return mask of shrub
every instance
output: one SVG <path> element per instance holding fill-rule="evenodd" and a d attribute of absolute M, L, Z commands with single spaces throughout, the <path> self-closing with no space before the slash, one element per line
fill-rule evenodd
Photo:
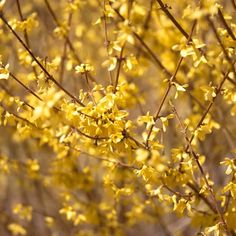
<path fill-rule="evenodd" d="M 62 0 L 9 1 L 1 0 L 0 5 L 1 30 L 0 89 L 1 138 L 0 157 L 1 209 L 0 226 L 2 235 L 151 235 L 235 235 L 236 174 L 235 150 L 236 81 L 235 52 L 236 32 L 235 17 L 236 5 L 234 1 L 201 0 L 197 1 L 127 0 Z"/>

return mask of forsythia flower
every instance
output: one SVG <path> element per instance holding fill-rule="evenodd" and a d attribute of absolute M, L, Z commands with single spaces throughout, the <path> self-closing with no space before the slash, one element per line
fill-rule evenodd
<path fill-rule="evenodd" d="M 20 225 L 15 223 L 10 223 L 12 224 L 9 224 L 7 228 L 10 230 L 8 231 L 11 231 L 13 235 L 26 235 L 27 233 L 27 232 L 24 227 Z"/>
<path fill-rule="evenodd" d="M 75 67 L 76 73 L 82 73 L 89 72 L 94 70 L 94 68 L 91 64 L 85 63 L 87 64 L 82 64 L 78 65 Z"/>
<path fill-rule="evenodd" d="M 0 80 L 7 80 L 9 77 L 9 72 L 8 67 L 9 69 L 9 64 L 8 64 L 4 67 L 0 68 Z"/>
<path fill-rule="evenodd" d="M 1 0 L 0 3 L 0 12 L 2 10 L 4 5 L 5 5 L 6 1 L 7 0 Z"/>

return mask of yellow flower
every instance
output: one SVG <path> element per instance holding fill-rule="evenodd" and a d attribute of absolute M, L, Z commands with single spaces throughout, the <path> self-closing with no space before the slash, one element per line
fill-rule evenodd
<path fill-rule="evenodd" d="M 84 73 L 89 72 L 94 70 L 94 68 L 91 64 L 85 63 L 86 64 L 83 63 L 81 64 L 76 66 L 75 69 L 76 73 Z"/>
<path fill-rule="evenodd" d="M 8 68 L 9 68 L 9 64 L 8 64 L 4 67 L 0 68 L 0 80 L 7 80 L 8 79 L 10 74 Z"/>

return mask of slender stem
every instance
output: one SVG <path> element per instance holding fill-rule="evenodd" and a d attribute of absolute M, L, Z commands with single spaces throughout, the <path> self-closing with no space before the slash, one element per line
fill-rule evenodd
<path fill-rule="evenodd" d="M 186 194 L 178 192 L 172 189 L 168 186 L 165 184 L 162 186 L 167 189 L 167 190 L 175 195 L 186 199 L 186 200 L 190 200 L 190 199 L 193 195 L 193 193 Z"/>
<path fill-rule="evenodd" d="M 25 85 L 18 79 L 17 78 L 15 75 L 10 72 L 10 76 L 15 80 L 23 87 L 30 93 L 41 101 L 43 100 L 34 92 L 28 87 Z"/>
<path fill-rule="evenodd" d="M 233 6 L 233 7 L 235 10 L 236 12 L 236 5 L 235 0 L 231 0 L 231 2 Z"/>
<path fill-rule="evenodd" d="M 25 118 L 24 118 L 13 112 L 8 110 L 0 101 L 0 106 L 6 111 L 10 114 L 19 119 L 36 128 L 38 127 L 36 125 Z"/>
<path fill-rule="evenodd" d="M 116 92 L 117 87 L 119 79 L 121 69 L 121 65 L 123 60 L 123 54 L 125 45 L 125 43 L 122 47 L 120 54 L 118 58 L 118 64 L 116 76 L 115 81 L 114 88 L 114 92 Z"/>
<path fill-rule="evenodd" d="M 190 143 L 192 143 L 192 142 L 195 137 L 195 132 L 203 123 L 206 117 L 215 101 L 222 88 L 224 83 L 226 80 L 228 76 L 229 72 L 227 72 L 224 76 L 221 82 L 216 90 L 216 96 L 212 98 L 212 101 L 210 101 L 205 111 L 202 116 L 193 132 L 193 133 L 190 139 Z"/>
<path fill-rule="evenodd" d="M 92 90 L 90 86 L 88 76 L 88 72 L 86 72 L 84 73 L 86 81 L 86 82 L 88 93 L 91 99 L 92 100 L 94 105 L 96 105 L 96 102 L 93 95 Z"/>
<path fill-rule="evenodd" d="M 216 28 L 212 20 L 211 20 L 209 16 L 207 16 L 207 20 L 212 29 L 217 40 L 220 45 L 221 48 L 224 54 L 226 59 L 229 63 L 234 74 L 236 80 L 236 71 L 234 65 L 234 64 L 229 56 L 223 43 L 221 40 Z"/>
<path fill-rule="evenodd" d="M 141 143 L 136 139 L 128 134 L 127 133 L 126 138 L 128 138 L 136 143 L 136 145 L 143 148 L 144 150 L 146 148 L 144 144 Z"/>
<path fill-rule="evenodd" d="M 176 27 L 181 33 L 188 41 L 188 43 L 193 41 L 192 38 L 192 36 L 187 33 L 176 19 L 170 12 L 168 9 L 168 8 L 167 4 L 164 4 L 161 0 L 157 0 L 158 3 L 163 11 Z M 198 51 L 202 54 L 204 55 L 205 54 L 204 51 L 200 48 L 198 48 Z"/>
<path fill-rule="evenodd" d="M 5 86 L 0 83 L 0 86 L 9 96 L 14 97 L 14 96 Z M 29 107 L 33 110 L 36 109 L 27 102 L 23 100 L 24 105 L 28 106 Z"/>
<path fill-rule="evenodd" d="M 24 21 L 24 19 L 21 8 L 20 4 L 20 0 L 15 1 L 17 2 L 17 6 L 21 21 Z M 28 33 L 27 35 L 27 31 L 28 30 L 24 29 L 24 37 L 27 45 L 30 46 L 29 42 Z"/>
<path fill-rule="evenodd" d="M 189 39 L 190 37 L 190 41 L 192 41 L 191 37 L 189 35 L 178 22 L 175 18 L 169 11 L 167 7 L 161 0 L 157 0 L 158 3 L 163 11 L 172 22 L 176 27 L 183 35 L 186 39 Z"/>
<path fill-rule="evenodd" d="M 161 62 L 155 54 L 145 42 L 136 32 L 133 32 L 134 35 L 138 40 L 141 44 L 147 51 L 156 63 L 163 71 L 166 75 L 170 76 L 171 74 L 168 70 Z"/>
<path fill-rule="evenodd" d="M 227 77 L 227 80 L 232 84 L 235 86 L 236 86 L 236 81 L 235 81 L 229 77 Z"/>
<path fill-rule="evenodd" d="M 16 81 L 30 93 L 41 101 L 43 100 L 35 93 L 34 92 L 33 90 L 32 90 L 19 80 L 13 73 L 9 72 L 10 76 Z M 2 64 L 1 65 L 4 69 L 4 65 Z"/>
<path fill-rule="evenodd" d="M 213 213 L 217 213 L 217 211 L 214 205 L 212 205 L 212 204 L 205 195 L 198 192 L 200 191 L 198 187 L 197 187 L 193 184 L 189 182 L 188 181 L 187 186 L 193 190 L 197 195 L 197 196 L 203 200 L 207 206 L 211 209 Z"/>
<path fill-rule="evenodd" d="M 63 80 L 64 73 L 65 69 L 65 65 L 67 50 L 67 41 L 65 41 L 63 47 L 63 51 L 61 59 L 60 71 L 59 78 L 60 83 L 62 84 Z"/>
<path fill-rule="evenodd" d="M 225 28 L 230 36 L 233 40 L 236 40 L 236 38 L 233 32 L 227 23 L 223 15 L 221 10 L 219 9 L 218 11 L 218 15 Z"/>
<path fill-rule="evenodd" d="M 151 0 L 150 5 L 150 9 L 149 7 L 148 13 L 143 25 L 143 26 L 146 31 L 149 27 L 149 23 L 151 19 L 152 15 L 152 12 L 154 0 Z"/>
<path fill-rule="evenodd" d="M 229 192 L 227 196 L 226 197 L 226 201 L 223 212 L 226 213 L 229 207 L 231 199 L 232 199 L 232 196 L 230 192 Z M 232 184 L 233 183 L 235 179 L 235 176 L 234 173 L 231 179 Z"/>

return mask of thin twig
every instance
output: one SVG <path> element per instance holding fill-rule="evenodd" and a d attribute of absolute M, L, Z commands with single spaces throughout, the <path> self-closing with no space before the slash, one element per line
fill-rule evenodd
<path fill-rule="evenodd" d="M 20 116 L 17 114 L 11 111 L 9 111 L 0 101 L 0 106 L 6 111 L 10 114 L 17 118 L 18 119 L 19 119 L 34 127 L 34 128 L 38 128 L 36 125 L 25 118 Z"/>
<path fill-rule="evenodd" d="M 33 92 L 35 91 L 33 91 L 23 83 L 11 72 L 9 72 L 9 75 L 23 87 L 25 88 L 23 89 L 25 89 L 34 96 L 41 101 L 43 100 L 35 93 Z M 6 67 L 1 63 L 0 62 L 0 66 L 4 68 Z"/>
<path fill-rule="evenodd" d="M 121 70 L 121 66 L 123 59 L 123 54 L 125 46 L 125 43 L 122 47 L 122 49 L 121 49 L 119 57 L 117 58 L 118 62 L 117 70 L 114 86 L 114 93 L 116 92 L 118 83 Z"/>
<path fill-rule="evenodd" d="M 188 181 L 187 186 L 193 190 L 199 198 L 201 198 L 205 203 L 212 211 L 213 213 L 217 213 L 217 211 L 214 205 L 212 205 L 212 204 L 204 194 L 199 193 L 200 191 L 198 187 L 197 187 L 193 184 L 189 182 Z"/>
<path fill-rule="evenodd" d="M 213 22 L 210 18 L 211 17 L 207 16 L 207 20 L 212 29 L 217 40 L 220 45 L 221 48 L 223 52 L 226 59 L 230 65 L 235 77 L 236 80 L 236 72 L 233 61 L 231 59 L 229 56 L 223 43 L 221 40 L 216 28 Z"/>
<path fill-rule="evenodd" d="M 20 4 L 20 0 L 15 1 L 17 2 L 17 7 L 20 17 L 21 21 L 24 21 L 25 20 L 23 16 Z M 27 31 L 28 30 L 24 29 L 24 37 L 27 45 L 30 47 L 29 40 L 28 36 Z"/>
<path fill-rule="evenodd" d="M 223 86 L 228 76 L 229 72 L 227 72 L 224 76 L 221 82 L 216 90 L 216 96 L 212 98 L 212 101 L 210 101 L 206 109 L 201 118 L 196 126 L 190 139 L 190 142 L 191 144 L 195 136 L 195 132 L 203 123 L 206 117 L 215 101 Z"/>
<path fill-rule="evenodd" d="M 236 40 L 236 38 L 233 32 L 227 23 L 220 9 L 218 11 L 218 15 L 225 28 L 230 36 L 233 40 Z"/>
<path fill-rule="evenodd" d="M 169 11 L 167 7 L 161 0 L 157 0 L 158 3 L 163 11 L 176 27 L 183 35 L 186 39 L 192 41 L 192 38 L 191 37 L 183 28 L 178 22 L 175 18 Z"/>
<path fill-rule="evenodd" d="M 14 96 L 4 85 L 0 83 L 0 86 L 9 96 L 14 97 Z M 29 103 L 24 100 L 22 101 L 22 99 L 20 100 L 24 103 L 23 104 L 29 107 L 33 110 L 36 109 L 34 107 L 29 104 Z"/>
<path fill-rule="evenodd" d="M 236 11 L 236 5 L 235 0 L 231 0 L 231 2 L 235 11 Z"/>

